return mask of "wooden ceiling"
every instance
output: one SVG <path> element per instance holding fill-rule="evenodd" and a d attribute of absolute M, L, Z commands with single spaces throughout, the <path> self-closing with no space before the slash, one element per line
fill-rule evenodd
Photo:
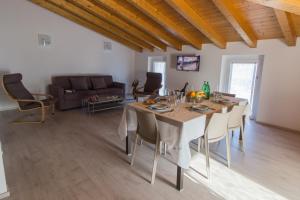
<path fill-rule="evenodd" d="M 28 0 L 34 3 L 70 20 L 116 41 L 136 51 L 141 52 L 145 49 L 152 51 L 158 49 L 165 52 L 168 46 L 181 51 L 182 45 L 190 45 L 197 49 L 201 49 L 203 43 L 212 43 L 221 48 L 226 48 L 227 42 L 238 41 L 242 41 L 250 47 L 255 48 L 258 40 L 271 39 L 275 38 L 282 39 L 288 46 L 295 46 L 297 36 L 300 36 L 300 0 Z"/>

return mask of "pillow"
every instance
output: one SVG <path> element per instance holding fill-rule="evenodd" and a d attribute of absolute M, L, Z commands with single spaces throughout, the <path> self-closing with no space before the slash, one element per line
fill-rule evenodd
<path fill-rule="evenodd" d="M 74 77 L 70 78 L 70 79 L 72 87 L 72 89 L 79 90 L 88 90 L 88 85 L 87 78 L 85 77 Z"/>
<path fill-rule="evenodd" d="M 93 89 L 102 89 L 107 88 L 107 85 L 104 78 L 100 77 L 93 77 L 95 78 L 91 78 L 92 83 L 93 87 Z"/>

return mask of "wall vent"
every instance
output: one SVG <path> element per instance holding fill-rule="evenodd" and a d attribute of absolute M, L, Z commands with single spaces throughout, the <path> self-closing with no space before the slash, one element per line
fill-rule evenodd
<path fill-rule="evenodd" d="M 108 41 L 104 41 L 103 47 L 104 45 L 104 51 L 111 51 L 112 49 L 112 43 Z"/>

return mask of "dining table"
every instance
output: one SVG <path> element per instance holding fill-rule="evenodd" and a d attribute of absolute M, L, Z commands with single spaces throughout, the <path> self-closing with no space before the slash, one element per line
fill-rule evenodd
<path fill-rule="evenodd" d="M 158 122 L 158 125 L 161 141 L 168 145 L 168 151 L 172 156 L 177 166 L 177 170 L 176 187 L 179 191 L 183 190 L 183 186 L 184 170 L 188 169 L 190 164 L 191 158 L 190 142 L 203 136 L 207 125 L 212 114 L 218 112 L 227 112 L 235 105 L 244 104 L 248 100 L 232 97 L 224 97 L 225 101 L 220 101 L 216 102 L 213 98 L 207 100 L 203 100 L 199 103 L 191 102 L 184 102 L 173 105 L 171 110 L 164 112 L 159 112 L 156 110 L 150 109 L 148 105 L 143 102 L 136 102 L 130 103 L 124 107 L 124 109 L 120 125 L 118 131 L 121 140 L 126 140 L 126 153 L 131 156 L 131 134 L 137 130 L 137 119 L 135 110 L 142 110 L 154 113 Z M 208 109 L 201 111 L 192 108 L 196 106 L 206 106 Z"/>

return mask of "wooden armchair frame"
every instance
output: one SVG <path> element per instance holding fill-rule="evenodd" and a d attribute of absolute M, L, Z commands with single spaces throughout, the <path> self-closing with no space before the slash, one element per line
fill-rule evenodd
<path fill-rule="evenodd" d="M 44 123 L 45 119 L 46 109 L 50 109 L 51 107 L 51 114 L 54 115 L 55 113 L 55 104 L 54 99 L 52 95 L 35 93 L 31 93 L 33 96 L 38 97 L 43 96 L 49 99 L 50 101 L 49 105 L 45 105 L 43 101 L 35 99 L 17 99 L 12 96 L 7 90 L 4 83 L 4 81 L 2 78 L 2 86 L 4 90 L 4 91 L 8 96 L 10 99 L 16 102 L 17 102 L 19 112 L 27 112 L 35 110 L 41 110 L 41 113 L 40 120 L 32 121 L 25 121 L 17 120 L 12 122 L 15 123 Z M 22 107 L 20 105 L 21 102 L 36 103 L 38 103 L 42 106 L 29 109 L 22 109 Z M 54 101 L 51 101 L 52 100 Z"/>

